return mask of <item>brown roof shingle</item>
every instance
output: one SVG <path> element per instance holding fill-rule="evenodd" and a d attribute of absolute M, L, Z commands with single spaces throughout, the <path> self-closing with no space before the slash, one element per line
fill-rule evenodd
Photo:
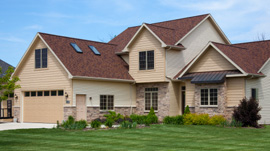
<path fill-rule="evenodd" d="M 119 56 L 115 55 L 115 50 L 117 46 L 113 44 L 104 43 L 92 41 L 73 38 L 54 35 L 43 33 L 39 33 L 40 35 L 54 52 L 70 73 L 74 76 L 97 77 L 102 78 L 119 79 L 130 80 L 134 79 L 129 75 L 128 70 L 128 66 Z M 77 53 L 69 43 L 76 43 L 84 53 Z M 89 49 L 88 45 L 94 45 L 101 54 L 100 56 L 95 54 Z"/>
<path fill-rule="evenodd" d="M 161 22 L 150 24 L 146 24 L 165 44 L 169 45 L 173 45 L 182 38 L 189 32 L 204 19 L 210 14 L 203 14 L 205 15 L 201 15 L 192 17 L 184 18 L 173 20 Z M 127 29 L 110 41 L 109 43 L 113 44 L 117 44 L 119 46 L 116 48 L 116 52 L 121 52 L 131 39 L 140 27 L 141 26 L 137 26 L 135 27 L 131 27 Z"/>

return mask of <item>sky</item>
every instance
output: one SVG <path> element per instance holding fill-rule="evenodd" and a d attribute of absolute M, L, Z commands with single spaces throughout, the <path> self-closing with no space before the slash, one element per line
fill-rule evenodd
<path fill-rule="evenodd" d="M 270 1 L 266 0 L 187 0 L 98 0 L 0 0 L 0 58 L 10 64 L 16 66 L 27 49 L 37 32 L 42 32 L 96 41 L 107 42 L 115 36 L 119 34 L 127 28 L 133 26 L 141 25 L 143 23 L 151 23 L 193 16 L 210 13 L 214 18 L 223 31 L 232 43 L 236 43 L 254 41 L 258 40 L 258 36 L 263 34 L 266 39 L 270 39 Z"/>

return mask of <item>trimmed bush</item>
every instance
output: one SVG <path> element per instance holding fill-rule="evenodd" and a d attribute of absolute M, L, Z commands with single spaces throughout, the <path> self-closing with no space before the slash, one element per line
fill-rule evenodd
<path fill-rule="evenodd" d="M 111 128 L 114 122 L 113 120 L 108 118 L 105 123 L 105 125 Z"/>
<path fill-rule="evenodd" d="M 108 118 L 114 120 L 112 121 L 116 121 L 121 118 L 122 119 L 124 119 L 124 116 L 119 113 L 117 115 L 116 112 L 112 111 L 109 111 L 109 114 L 105 114 L 104 117 L 106 117 L 108 120 Z"/>
<path fill-rule="evenodd" d="M 91 127 L 96 129 L 100 128 L 100 127 L 102 123 L 101 122 L 97 120 L 93 120 L 91 123 Z"/>
<path fill-rule="evenodd" d="M 132 121 L 137 123 L 140 124 L 145 124 L 147 117 L 146 115 L 141 115 L 134 114 L 130 115 L 130 117 Z"/>
<path fill-rule="evenodd" d="M 77 130 L 86 128 L 87 124 L 88 126 L 87 121 L 83 120 L 77 121 L 76 122 L 72 116 L 69 116 L 67 121 L 64 121 L 61 126 L 60 124 L 59 127 L 63 127 L 64 129 Z"/>
<path fill-rule="evenodd" d="M 187 125 L 208 125 L 208 123 L 209 119 L 210 119 L 208 114 L 196 114 L 192 113 L 194 114 L 186 114 L 184 117 L 184 124 Z"/>
<path fill-rule="evenodd" d="M 241 125 L 245 127 L 247 126 L 258 127 L 258 120 L 262 119 L 261 118 L 261 114 L 260 116 L 259 112 L 261 109 L 261 107 L 259 107 L 259 103 L 255 99 L 251 98 L 248 100 L 245 98 L 241 100 L 239 105 L 238 107 L 234 109 L 233 118 L 237 121 L 241 122 L 244 125 Z"/>
<path fill-rule="evenodd" d="M 208 123 L 210 124 L 208 125 L 220 125 L 226 121 L 226 119 L 221 115 L 215 115 L 210 118 Z"/>
<path fill-rule="evenodd" d="M 184 113 L 185 114 L 190 114 L 190 110 L 188 104 L 185 108 Z"/>
<path fill-rule="evenodd" d="M 167 116 L 163 119 L 163 123 L 166 124 L 182 125 L 184 124 L 183 118 L 184 119 L 182 115 L 176 115 L 178 116 L 173 116 L 169 117 L 171 116 Z"/>
<path fill-rule="evenodd" d="M 158 118 L 155 114 L 153 107 L 151 107 L 149 114 L 147 116 L 147 121 L 151 124 L 159 123 L 158 122 Z"/>
<path fill-rule="evenodd" d="M 105 123 L 106 121 L 106 119 L 105 118 L 101 119 L 99 118 L 97 118 L 93 120 L 94 122 L 94 120 L 98 121 L 102 123 Z"/>

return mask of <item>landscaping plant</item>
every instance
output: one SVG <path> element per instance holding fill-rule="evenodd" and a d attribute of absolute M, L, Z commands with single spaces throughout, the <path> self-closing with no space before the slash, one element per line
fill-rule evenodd
<path fill-rule="evenodd" d="M 127 121 L 125 121 L 121 123 L 120 128 L 125 129 L 129 129 L 136 128 L 137 127 L 137 123 L 136 122 L 132 122 L 134 123 Z"/>
<path fill-rule="evenodd" d="M 190 110 L 188 104 L 185 108 L 184 113 L 185 114 L 190 114 Z"/>
<path fill-rule="evenodd" d="M 148 124 L 148 121 L 151 125 L 152 124 L 158 123 L 158 118 L 155 114 L 153 107 L 152 106 L 148 115 L 147 114 L 147 119 L 146 120 Z"/>
<path fill-rule="evenodd" d="M 121 118 L 122 119 L 124 119 L 124 116 L 119 113 L 117 115 L 116 112 L 112 111 L 108 111 L 109 113 L 110 114 L 105 114 L 104 117 L 106 117 L 108 120 L 108 118 L 114 120 L 112 121 L 116 121 Z"/>
<path fill-rule="evenodd" d="M 239 105 L 238 107 L 234 109 L 233 116 L 233 117 L 236 121 L 240 121 L 243 125 L 241 125 L 245 127 L 247 126 L 258 127 L 258 120 L 262 119 L 261 118 L 261 114 L 260 116 L 259 112 L 261 109 L 261 107 L 259 107 L 259 103 L 255 99 L 251 98 L 248 100 L 245 98 L 241 100 Z"/>
<path fill-rule="evenodd" d="M 59 126 L 63 127 L 65 129 L 76 130 L 80 130 L 86 128 L 87 124 L 88 126 L 87 121 L 84 120 L 76 121 L 75 120 L 71 115 L 70 117 L 69 115 L 68 120 L 67 120 L 62 123 L 63 124 Z M 59 122 L 57 123 L 59 124 Z"/>
<path fill-rule="evenodd" d="M 163 123 L 166 124 L 182 125 L 184 124 L 183 117 L 182 115 L 178 115 L 176 116 L 167 116 L 163 119 Z"/>
<path fill-rule="evenodd" d="M 227 120 L 223 117 L 225 116 L 219 115 L 215 115 L 211 117 L 210 118 L 208 122 L 209 125 L 220 125 L 226 121 Z"/>
<path fill-rule="evenodd" d="M 112 119 L 108 118 L 105 123 L 105 125 L 111 128 L 114 122 Z"/>
<path fill-rule="evenodd" d="M 146 115 L 141 115 L 134 114 L 130 115 L 130 117 L 132 121 L 137 123 L 140 124 L 145 124 L 147 117 Z"/>
<path fill-rule="evenodd" d="M 91 123 L 91 127 L 96 129 L 100 128 L 102 123 L 98 120 L 93 120 Z"/>

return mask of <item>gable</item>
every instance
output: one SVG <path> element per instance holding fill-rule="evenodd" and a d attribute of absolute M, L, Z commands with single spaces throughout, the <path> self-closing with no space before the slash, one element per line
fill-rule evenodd
<path fill-rule="evenodd" d="M 237 70 L 237 68 L 235 67 L 226 59 L 218 52 L 212 47 L 209 47 L 198 59 L 192 66 L 192 67 L 187 71 L 191 73 L 196 72 L 203 72 L 216 71 L 233 70 Z"/>

